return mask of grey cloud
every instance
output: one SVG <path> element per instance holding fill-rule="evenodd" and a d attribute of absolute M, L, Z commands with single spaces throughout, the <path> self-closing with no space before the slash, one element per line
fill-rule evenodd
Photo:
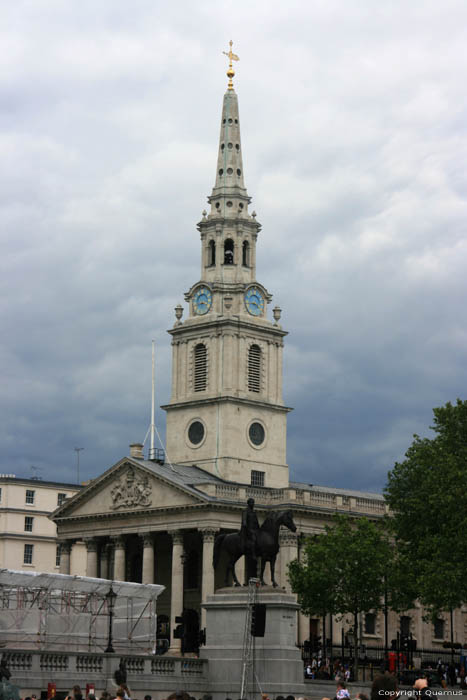
<path fill-rule="evenodd" d="M 82 477 L 94 476 L 125 454 L 129 442 L 143 438 L 149 422 L 151 337 L 158 339 L 157 397 L 164 404 L 170 395 L 170 338 L 164 331 L 173 324 L 173 308 L 199 276 L 199 235 L 195 227 L 213 184 L 225 66 L 221 52 L 231 37 L 240 56 L 235 83 L 239 96 L 246 183 L 263 226 L 258 245 L 258 275 L 283 309 L 283 325 L 287 330 L 284 385 L 287 403 L 296 407 L 289 420 L 288 457 L 293 477 L 309 482 L 377 490 L 383 486 L 387 470 L 402 456 L 414 432 L 428 434 L 432 407 L 461 396 L 466 380 L 464 315 L 466 258 L 466 98 L 463 92 L 467 11 L 461 0 L 410 6 L 401 1 L 385 5 L 362 0 L 345 9 L 341 3 L 235 3 L 163 4 L 142 0 L 131 7 L 121 1 L 72 5 L 43 0 L 37 3 L 18 2 L 0 9 L 0 31 L 5 60 L 0 72 L 1 125 L 0 222 L 2 241 L 1 312 L 3 336 L 0 358 L 4 383 L 0 406 L 5 419 L 0 428 L 3 471 L 27 474 L 34 463 L 50 478 L 75 478 L 75 446 L 82 446 Z M 158 426 L 164 426 L 163 411 L 157 411 Z"/>

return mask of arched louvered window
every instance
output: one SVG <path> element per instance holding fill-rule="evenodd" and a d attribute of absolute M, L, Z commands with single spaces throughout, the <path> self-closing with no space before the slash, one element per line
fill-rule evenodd
<path fill-rule="evenodd" d="M 207 350 L 205 344 L 200 343 L 195 346 L 194 353 L 194 392 L 205 391 L 207 387 Z"/>
<path fill-rule="evenodd" d="M 249 266 L 249 245 L 248 241 L 244 241 L 242 245 L 242 265 L 245 266 Z"/>
<path fill-rule="evenodd" d="M 259 393 L 261 388 L 261 350 L 259 346 L 255 344 L 250 346 L 248 354 L 248 387 L 249 391 L 255 392 Z"/>
<path fill-rule="evenodd" d="M 212 240 L 209 242 L 208 251 L 208 265 L 210 266 L 214 266 L 216 262 L 216 247 L 215 242 L 216 241 Z"/>

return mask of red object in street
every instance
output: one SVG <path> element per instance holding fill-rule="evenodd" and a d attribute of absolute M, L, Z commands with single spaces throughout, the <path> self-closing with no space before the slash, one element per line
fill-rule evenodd
<path fill-rule="evenodd" d="M 389 657 L 388 661 L 389 669 L 390 672 L 395 672 L 396 670 L 396 656 L 397 658 L 396 652 L 389 652 L 388 657 Z"/>
<path fill-rule="evenodd" d="M 55 698 L 56 694 L 56 683 L 48 683 L 47 690 L 47 700 L 51 700 Z"/>
<path fill-rule="evenodd" d="M 89 694 L 95 694 L 95 687 L 94 683 L 90 683 L 86 684 L 86 698 L 88 698 Z"/>

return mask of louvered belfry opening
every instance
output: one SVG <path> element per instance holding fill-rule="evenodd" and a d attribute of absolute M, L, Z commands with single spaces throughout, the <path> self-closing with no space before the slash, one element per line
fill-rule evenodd
<path fill-rule="evenodd" d="M 207 386 L 207 350 L 205 344 L 200 343 L 195 346 L 194 353 L 194 391 L 197 392 L 206 390 Z"/>
<path fill-rule="evenodd" d="M 249 348 L 248 361 L 248 390 L 259 393 L 261 386 L 261 348 L 255 344 Z"/>

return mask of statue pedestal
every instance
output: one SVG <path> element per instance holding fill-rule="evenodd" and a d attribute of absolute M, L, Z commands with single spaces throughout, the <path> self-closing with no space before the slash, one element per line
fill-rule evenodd
<path fill-rule="evenodd" d="M 269 587 L 259 587 L 258 592 L 258 602 L 266 605 L 266 620 L 265 637 L 254 639 L 255 672 L 262 690 L 272 697 L 279 695 L 304 695 L 304 684 L 303 665 L 299 648 L 296 646 L 297 634 L 297 612 L 299 608 L 294 596 L 280 589 Z M 200 656 L 209 660 L 209 690 L 215 699 L 239 698 L 241 686 L 243 641 L 248 601 L 248 589 L 244 587 L 219 589 L 215 594 L 209 596 L 204 606 L 206 610 L 206 646 L 201 649 Z M 258 684 L 254 680 L 254 690 L 259 698 Z"/>

